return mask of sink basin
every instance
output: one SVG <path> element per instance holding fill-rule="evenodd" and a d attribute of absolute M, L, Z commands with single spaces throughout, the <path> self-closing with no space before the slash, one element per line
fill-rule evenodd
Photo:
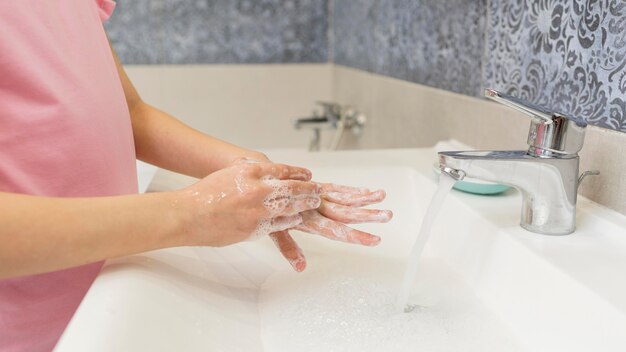
<path fill-rule="evenodd" d="M 223 248 L 186 247 L 155 251 L 108 261 L 79 308 L 55 349 L 59 351 L 374 351 L 590 351 L 624 351 L 626 347 L 626 284 L 622 278 L 626 270 L 626 217 L 579 197 L 577 231 L 571 236 L 552 237 L 533 234 L 518 227 L 521 198 L 514 190 L 495 197 L 483 197 L 452 191 L 444 205 L 424 253 L 410 303 L 417 306 L 411 313 L 397 313 L 393 307 L 409 252 L 430 199 L 436 188 L 431 166 L 436 154 L 433 149 L 408 149 L 319 153 L 295 151 L 266 151 L 273 160 L 311 167 L 315 180 L 386 189 L 388 196 L 381 207 L 392 209 L 395 217 L 389 224 L 364 224 L 356 227 L 381 235 L 384 239 L 378 247 L 359 247 L 300 233 L 293 232 L 309 261 L 305 273 L 294 273 L 268 238 Z M 195 180 L 159 170 L 148 189 L 154 191 L 179 188 Z"/>

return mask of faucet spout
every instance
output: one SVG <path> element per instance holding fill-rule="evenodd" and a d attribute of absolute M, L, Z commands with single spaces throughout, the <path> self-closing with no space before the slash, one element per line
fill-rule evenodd
<path fill-rule="evenodd" d="M 579 157 L 575 155 L 565 158 L 544 158 L 531 155 L 526 151 L 463 151 L 459 152 L 439 152 L 439 159 L 440 169 L 448 168 L 464 172 L 467 177 L 509 185 L 518 189 L 522 194 L 523 200 L 520 226 L 530 231 L 543 234 L 558 235 L 571 234 L 575 229 L 575 214 L 577 193 Z"/>
<path fill-rule="evenodd" d="M 597 174 L 597 172 L 585 173 L 579 177 L 579 159 L 578 152 L 582 149 L 587 124 L 583 120 L 562 114 L 499 92 L 492 89 L 485 89 L 485 96 L 495 101 L 512 108 L 528 116 L 531 120 L 527 141 L 529 147 L 528 151 L 479 151 L 439 152 L 440 169 L 456 170 L 457 174 L 463 173 L 470 177 L 508 185 L 516 188 L 522 193 L 522 203 L 521 226 L 532 232 L 553 235 L 563 235 L 572 233 L 575 229 L 575 219 L 578 184 L 588 175 Z"/>

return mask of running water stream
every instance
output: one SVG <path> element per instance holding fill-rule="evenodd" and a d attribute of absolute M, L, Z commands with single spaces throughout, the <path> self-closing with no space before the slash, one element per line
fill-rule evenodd
<path fill-rule="evenodd" d="M 411 250 L 406 267 L 404 278 L 397 297 L 396 306 L 396 310 L 407 312 L 413 310 L 416 306 L 408 304 L 408 299 L 415 281 L 422 252 L 430 236 L 432 225 L 436 217 L 440 210 L 447 195 L 456 182 L 456 180 L 445 173 L 441 173 L 439 180 L 438 188 L 432 198 L 429 206 L 423 218 L 420 230 L 416 241 Z"/>

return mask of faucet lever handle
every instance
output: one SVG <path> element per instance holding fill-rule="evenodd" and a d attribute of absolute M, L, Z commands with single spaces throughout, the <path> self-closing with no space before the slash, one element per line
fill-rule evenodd
<path fill-rule="evenodd" d="M 553 119 L 553 114 L 544 108 L 522 100 L 513 96 L 505 94 L 493 89 L 487 88 L 485 91 L 485 97 L 489 98 L 495 101 L 527 115 L 527 116 L 541 120 L 547 123 L 552 123 Z"/>
<path fill-rule="evenodd" d="M 561 113 L 551 111 L 538 105 L 523 101 L 520 99 L 488 88 L 484 90 L 486 97 L 511 108 L 532 118 L 527 142 L 530 146 L 529 153 L 535 156 L 568 157 L 575 156 L 582 148 L 584 141 L 584 135 L 587 124 L 584 120 L 571 117 Z"/>

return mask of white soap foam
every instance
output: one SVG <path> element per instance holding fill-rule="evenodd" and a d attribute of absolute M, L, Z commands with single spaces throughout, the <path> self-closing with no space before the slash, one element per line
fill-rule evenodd
<path fill-rule="evenodd" d="M 266 197 L 262 203 L 269 213 L 269 217 L 261 219 L 254 231 L 250 235 L 249 240 L 255 240 L 274 232 L 287 229 L 299 225 L 302 221 L 302 217 L 298 214 L 291 216 L 281 216 L 292 201 L 292 191 L 289 187 L 287 182 L 278 179 L 270 176 L 265 176 L 261 178 L 261 182 L 273 189 Z M 250 188 L 242 182 L 236 180 L 238 190 Z"/>
<path fill-rule="evenodd" d="M 250 236 L 248 240 L 256 240 L 260 238 L 268 235 L 274 232 L 285 230 L 296 227 L 302 223 L 302 217 L 299 213 L 295 215 L 278 217 L 274 218 L 269 218 L 261 219 L 258 224 L 254 232 Z"/>
<path fill-rule="evenodd" d="M 272 216 L 275 216 L 281 214 L 289 204 L 292 193 L 285 181 L 280 180 L 273 178 L 265 177 L 260 180 L 272 189 L 271 193 L 264 199 L 264 207 L 269 211 Z"/>
<path fill-rule="evenodd" d="M 397 277 L 403 272 L 401 263 L 352 257 L 339 260 L 324 257 L 303 273 L 280 272 L 268 278 L 262 288 L 259 298 L 259 308 L 264 349 L 270 351 L 433 351 L 517 351 L 521 350 L 514 338 L 457 277 L 444 266 L 433 261 L 421 266 L 420 271 L 421 284 L 420 297 L 411 297 L 423 304 L 409 313 L 399 313 L 395 308 Z"/>

